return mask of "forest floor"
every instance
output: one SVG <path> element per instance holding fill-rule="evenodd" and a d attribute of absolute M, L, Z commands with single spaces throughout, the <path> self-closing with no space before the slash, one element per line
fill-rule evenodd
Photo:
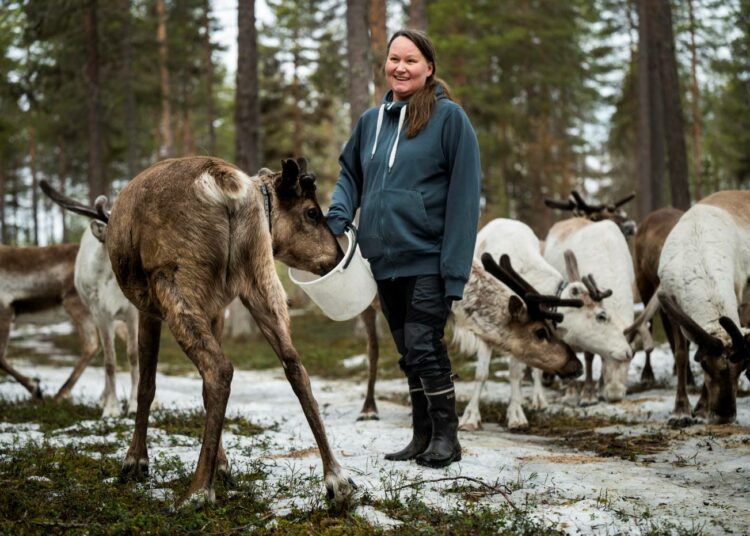
<path fill-rule="evenodd" d="M 103 387 L 102 366 L 90 366 L 73 390 L 72 401 L 57 405 L 48 400 L 31 403 L 25 390 L 5 376 L 0 382 L 0 533 L 118 533 L 135 530 L 163 533 L 369 534 L 375 532 L 402 534 L 557 533 L 576 534 L 747 534 L 750 516 L 750 385 L 743 375 L 736 425 L 700 425 L 673 430 L 666 424 L 674 399 L 671 354 L 661 345 L 652 356 L 658 387 L 634 392 L 622 403 L 571 409 L 558 403 L 558 393 L 548 389 L 549 409 L 527 412 L 531 428 L 525 433 L 510 433 L 503 427 L 508 396 L 507 367 L 501 358 L 493 361 L 494 378 L 486 385 L 483 408 L 484 430 L 460 433 L 464 459 L 444 470 L 425 469 L 412 462 L 387 462 L 382 455 L 407 443 L 411 433 L 405 381 L 398 377 L 393 349 L 383 342 L 383 378 L 377 386 L 380 421 L 356 421 L 365 392 L 363 343 L 352 336 L 352 325 L 334 334 L 309 320 L 296 320 L 295 340 L 312 376 L 312 384 L 336 457 L 358 485 L 356 504 L 347 512 L 337 512 L 325 501 L 320 460 L 311 433 L 292 390 L 261 341 L 254 339 L 226 346 L 236 366 L 223 437 L 232 476 L 217 483 L 217 503 L 171 515 L 167 509 L 186 488 L 199 453 L 202 421 L 201 380 L 170 340 L 164 339 L 156 392 L 161 409 L 153 412 L 149 430 L 150 477 L 144 482 L 119 483 L 117 476 L 134 427 L 132 417 L 101 419 L 97 402 Z M 65 380 L 76 357 L 68 325 L 14 331 L 9 352 L 16 367 L 41 379 L 45 395 L 53 394 Z M 471 360 L 456 357 L 458 399 L 464 404 L 473 389 Z M 639 351 L 630 369 L 630 384 L 636 387 L 644 357 Z M 123 402 L 130 388 L 128 371 L 118 372 L 118 393 Z M 700 383 L 698 366 L 691 364 Z"/>

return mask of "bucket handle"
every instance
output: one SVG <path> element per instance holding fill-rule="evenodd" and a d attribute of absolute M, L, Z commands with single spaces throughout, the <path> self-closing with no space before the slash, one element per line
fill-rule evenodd
<path fill-rule="evenodd" d="M 353 236 L 353 244 L 347 257 L 343 265 L 343 270 L 345 270 L 349 265 L 353 257 L 357 247 L 358 241 L 358 235 L 356 226 L 352 223 L 346 223 L 345 230 L 351 231 Z"/>

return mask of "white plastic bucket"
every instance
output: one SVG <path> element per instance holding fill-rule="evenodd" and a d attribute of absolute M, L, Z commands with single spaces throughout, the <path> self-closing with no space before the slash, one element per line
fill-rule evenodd
<path fill-rule="evenodd" d="M 289 275 L 292 282 L 298 285 L 329 318 L 338 321 L 348 320 L 355 317 L 365 310 L 372 302 L 377 292 L 377 287 L 368 263 L 362 256 L 356 243 L 356 233 L 348 228 L 344 235 L 347 241 L 344 258 L 334 269 L 321 277 L 306 271 L 290 268 Z"/>

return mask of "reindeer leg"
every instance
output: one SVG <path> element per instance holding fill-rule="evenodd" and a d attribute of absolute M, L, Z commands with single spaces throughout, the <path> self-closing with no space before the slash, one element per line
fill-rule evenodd
<path fill-rule="evenodd" d="M 228 485 L 232 483 L 230 475 L 227 457 L 223 445 L 223 441 L 220 435 L 219 445 L 217 455 L 217 472 Z M 224 312 L 223 310 L 211 321 L 211 326 L 212 332 L 216 340 L 221 344 L 224 324 Z M 206 408 L 206 396 L 205 383 L 204 386 L 203 391 L 204 407 L 204 411 Z"/>
<path fill-rule="evenodd" d="M 475 373 L 475 381 L 474 390 L 471 398 L 464 411 L 459 423 L 459 429 L 469 431 L 475 431 L 482 428 L 480 408 L 480 398 L 489 374 L 492 351 L 486 344 L 480 342 L 477 354 L 477 361 Z"/>
<path fill-rule="evenodd" d="M 13 316 L 13 312 L 11 308 L 0 308 L 0 368 L 11 376 L 28 390 L 34 398 L 42 398 L 42 394 L 39 380 L 30 378 L 18 372 L 11 366 L 6 357 L 7 348 Z"/>
<path fill-rule="evenodd" d="M 366 396 L 363 407 L 357 420 L 378 420 L 379 418 L 374 394 L 377 375 L 377 367 L 379 355 L 379 348 L 377 332 L 377 312 L 371 305 L 360 315 L 366 328 L 367 338 L 368 370 L 368 379 Z"/>
<path fill-rule="evenodd" d="M 122 411 L 117 399 L 116 390 L 116 357 L 114 339 L 115 335 L 113 321 L 110 319 L 102 319 L 97 323 L 97 327 L 104 354 L 105 384 L 101 399 L 103 410 L 102 417 L 119 417 Z"/>
<path fill-rule="evenodd" d="M 540 369 L 532 368 L 533 392 L 531 405 L 532 409 L 543 410 L 549 406 L 544 392 L 543 383 L 542 385 L 543 371 Z"/>
<path fill-rule="evenodd" d="M 675 342 L 675 362 L 677 374 L 677 386 L 673 416 L 668 420 L 668 424 L 672 427 L 677 427 L 681 428 L 689 426 L 697 422 L 692 417 L 692 412 L 686 389 L 687 379 L 687 370 L 689 366 L 689 358 L 688 353 L 687 340 L 677 328 L 673 334 Z"/>
<path fill-rule="evenodd" d="M 655 377 L 651 363 L 651 354 L 654 349 L 645 350 L 645 362 L 640 379 L 640 382 L 646 386 L 652 386 L 655 382 Z"/>
<path fill-rule="evenodd" d="M 131 384 L 131 390 L 128 405 L 127 413 L 132 414 L 136 413 L 137 407 L 137 397 L 139 381 L 138 331 L 138 315 L 137 311 L 131 311 L 128 315 L 127 321 L 126 350 L 130 364 Z M 157 405 L 155 400 L 151 403 L 152 409 L 156 409 Z"/>
<path fill-rule="evenodd" d="M 188 503 L 198 506 L 215 500 L 214 479 L 216 472 L 223 424 L 233 376 L 233 366 L 223 353 L 219 343 L 213 335 L 212 325 L 217 325 L 208 316 L 201 306 L 190 302 L 175 283 L 163 278 L 155 280 L 152 284 L 165 315 L 165 319 L 175 339 L 188 357 L 195 365 L 203 380 L 203 396 L 206 415 L 201 449 L 191 484 L 183 497 L 175 503 L 176 508 Z M 146 372 L 142 370 L 144 377 Z"/>
<path fill-rule="evenodd" d="M 687 385 L 691 386 L 695 386 L 696 384 L 693 372 L 691 367 L 689 357 L 686 364 L 687 378 Z M 690 344 L 689 340 L 686 340 L 686 355 L 690 356 L 689 355 L 689 350 Z"/>
<path fill-rule="evenodd" d="M 316 440 L 321 456 L 325 483 L 329 497 L 338 505 L 346 505 L 352 497 L 354 484 L 347 476 L 337 461 L 329 444 L 315 398 L 312 393 L 309 377 L 291 340 L 289 320 L 284 290 L 275 271 L 273 263 L 257 262 L 254 275 L 255 279 L 241 295 L 242 301 L 250 311 L 264 335 L 280 359 L 288 380 L 301 405 L 306 418 Z"/>
<path fill-rule="evenodd" d="M 522 407 L 523 397 L 521 387 L 521 382 L 523 378 L 526 365 L 514 357 L 510 357 L 510 372 L 511 394 L 510 400 L 507 411 L 507 426 L 510 431 L 520 431 L 529 429 L 529 424 Z"/>
<path fill-rule="evenodd" d="M 122 466 L 119 480 L 124 481 L 131 478 L 141 479 L 148 474 L 148 458 L 146 440 L 148 422 L 151 406 L 155 393 L 155 380 L 159 349 L 162 320 L 140 311 L 139 315 L 138 338 L 138 352 L 140 376 L 138 386 L 138 402 L 135 419 L 135 426 L 132 441 Z"/>
<path fill-rule="evenodd" d="M 594 354 L 587 352 L 584 353 L 585 361 L 585 381 L 579 405 L 582 406 L 588 406 L 598 404 L 598 390 L 593 378 L 593 364 Z"/>
<path fill-rule="evenodd" d="M 63 306 L 71 318 L 80 337 L 82 346 L 81 355 L 75 364 L 70 376 L 61 387 L 53 399 L 57 402 L 68 397 L 72 389 L 85 369 L 99 350 L 100 346 L 98 333 L 95 325 L 88 310 L 77 294 L 71 294 L 63 299 Z"/>

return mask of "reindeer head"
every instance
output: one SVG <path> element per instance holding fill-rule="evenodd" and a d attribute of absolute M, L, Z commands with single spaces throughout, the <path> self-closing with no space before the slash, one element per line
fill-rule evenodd
<path fill-rule="evenodd" d="M 708 332 L 682 310 L 675 298 L 660 291 L 659 301 L 671 319 L 675 321 L 692 341 L 699 346 L 694 359 L 700 363 L 704 371 L 705 382 L 704 387 L 707 394 L 707 418 L 714 423 L 729 423 L 734 421 L 736 416 L 736 401 L 738 377 L 747 368 L 750 361 L 750 334 L 744 334 L 731 318 L 723 315 L 718 322 L 725 333 L 717 335 Z"/>
<path fill-rule="evenodd" d="M 557 329 L 567 343 L 581 350 L 600 355 L 604 358 L 629 363 L 633 354 L 631 346 L 623 332 L 625 327 L 618 315 L 608 310 L 605 299 L 612 295 L 612 290 L 608 289 L 603 291 L 599 289 L 592 274 L 580 277 L 576 256 L 571 249 L 564 252 L 568 283 L 559 296 L 564 299 L 577 299 L 582 301 L 583 307 L 564 310 L 564 320 L 558 324 Z"/>
<path fill-rule="evenodd" d="M 283 160 L 281 173 L 270 174 L 267 170 L 262 170 L 259 174 L 264 182 L 268 176 L 269 185 L 274 191 L 275 202 L 273 207 L 272 226 L 273 249 L 275 257 L 291 267 L 322 275 L 334 268 L 343 257 L 343 253 L 331 231 L 326 224 L 316 196 L 315 176 L 307 171 L 307 163 L 304 158 Z"/>
<path fill-rule="evenodd" d="M 597 204 L 599 205 L 588 204 L 576 190 L 572 190 L 570 197 L 567 201 L 563 201 L 547 198 L 544 201 L 545 205 L 555 209 L 572 211 L 575 216 L 583 217 L 593 221 L 610 220 L 617 224 L 624 236 L 627 238 L 635 234 L 637 227 L 635 221 L 629 218 L 622 206 L 630 201 L 636 196 L 634 192 L 616 202 L 611 204 Z"/>
<path fill-rule="evenodd" d="M 545 296 L 540 294 L 512 268 L 508 255 L 502 255 L 499 266 L 489 253 L 484 253 L 480 258 L 485 269 L 518 295 L 511 295 L 508 304 L 508 310 L 510 321 L 507 327 L 515 333 L 511 339 L 519 342 L 514 350 L 514 356 L 528 365 L 568 378 L 580 375 L 582 368 L 572 349 L 557 336 L 551 322 L 561 322 L 564 316 L 552 309 L 559 306 L 578 307 L 582 306 L 581 300 L 562 300 L 555 296 Z"/>

